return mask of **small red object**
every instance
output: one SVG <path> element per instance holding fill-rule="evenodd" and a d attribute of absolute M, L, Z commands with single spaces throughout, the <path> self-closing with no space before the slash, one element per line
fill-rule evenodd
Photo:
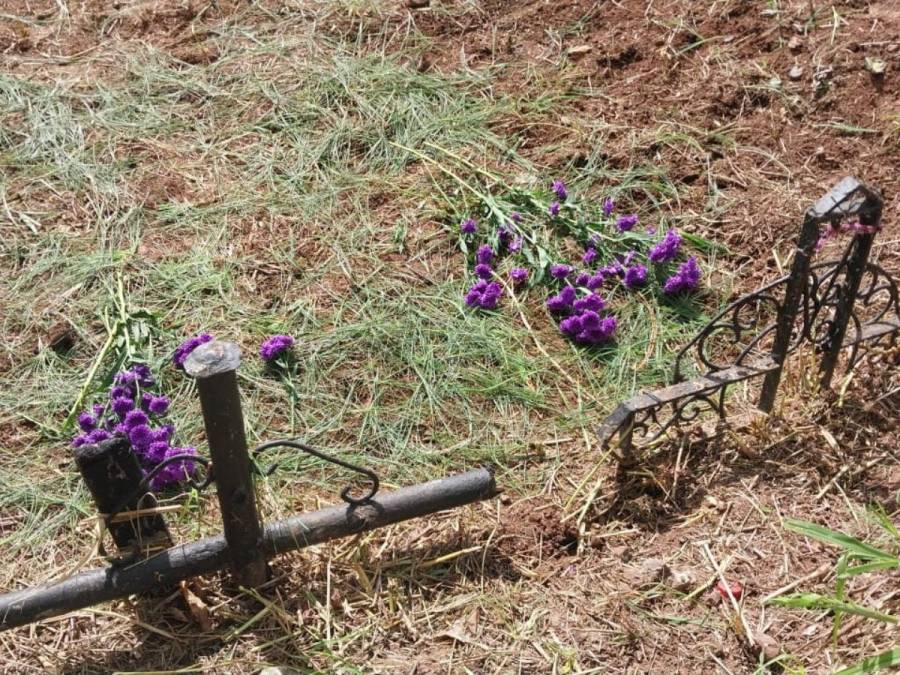
<path fill-rule="evenodd" d="M 726 587 L 721 580 L 716 585 L 716 589 L 723 598 L 728 599 L 729 589 L 731 594 L 738 602 L 741 598 L 743 593 L 743 586 L 738 582 L 731 582 L 727 588 Z"/>

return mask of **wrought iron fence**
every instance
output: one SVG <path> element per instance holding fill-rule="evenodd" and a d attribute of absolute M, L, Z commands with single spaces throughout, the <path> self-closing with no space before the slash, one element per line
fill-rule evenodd
<path fill-rule="evenodd" d="M 882 201 L 878 193 L 853 177 L 846 177 L 806 212 L 797 242 L 790 273 L 738 299 L 722 310 L 676 355 L 671 385 L 639 395 L 620 404 L 601 424 L 597 434 L 605 447 L 617 436 L 620 459 L 626 463 L 634 462 L 634 445 L 651 444 L 664 437 L 668 432 L 709 412 L 721 421 L 726 419 L 725 397 L 729 386 L 758 377 L 763 379 L 758 408 L 767 413 L 773 408 L 787 356 L 807 345 L 820 353 L 819 377 L 824 387 L 831 383 L 841 352 L 848 350 L 848 368 L 854 367 L 866 351 L 876 345 L 893 344 L 900 330 L 900 306 L 897 283 L 885 269 L 867 259 L 881 225 Z M 813 264 L 811 260 L 819 244 L 823 224 L 832 231 L 850 230 L 854 233 L 840 259 Z"/>

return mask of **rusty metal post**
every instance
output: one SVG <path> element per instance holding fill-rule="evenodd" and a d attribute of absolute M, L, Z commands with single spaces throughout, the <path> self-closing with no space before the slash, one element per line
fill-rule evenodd
<path fill-rule="evenodd" d="M 819 220 L 813 212 L 807 212 L 797 244 L 790 275 L 786 284 L 784 299 L 779 309 L 771 354 L 771 358 L 776 367 L 765 375 L 758 406 L 763 412 L 770 412 L 774 405 L 785 361 L 791 344 L 801 300 L 808 284 L 810 263 L 819 235 Z"/>
<path fill-rule="evenodd" d="M 140 465 L 127 440 L 123 438 L 113 438 L 94 445 L 85 445 L 74 450 L 75 462 L 101 516 L 116 512 L 120 514 L 106 525 L 120 554 L 145 554 L 172 546 L 171 538 L 162 515 L 151 513 L 139 516 L 129 516 L 128 512 L 138 512 L 142 509 L 151 509 L 157 505 L 152 494 L 140 495 L 135 493 L 143 477 Z"/>
<path fill-rule="evenodd" d="M 882 204 L 880 200 L 871 200 L 871 208 L 860 212 L 860 223 L 866 230 L 854 236 L 850 253 L 847 259 L 845 277 L 831 323 L 828 337 L 824 347 L 824 355 L 820 365 L 820 382 L 825 387 L 829 386 L 842 349 L 848 326 L 859 289 L 866 270 L 868 259 L 876 233 L 880 227 Z"/>
<path fill-rule="evenodd" d="M 240 360 L 240 349 L 235 343 L 212 341 L 196 348 L 188 357 L 184 365 L 186 372 L 196 379 L 223 523 L 224 537 L 228 545 L 233 575 L 240 585 L 256 588 L 267 580 L 267 567 L 263 549 L 263 533 L 257 510 L 255 494 L 251 473 L 252 464 L 248 452 L 236 373 Z"/>

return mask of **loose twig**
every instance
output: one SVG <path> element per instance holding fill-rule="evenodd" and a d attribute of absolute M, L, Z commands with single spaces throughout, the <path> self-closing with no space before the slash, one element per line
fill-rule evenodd
<path fill-rule="evenodd" d="M 760 600 L 760 604 L 765 604 L 769 602 L 773 599 L 825 574 L 831 569 L 831 564 L 824 563 L 814 571 L 780 588 L 765 596 Z"/>
<path fill-rule="evenodd" d="M 729 585 L 726 581 L 721 568 L 717 562 L 709 546 L 708 542 L 703 542 L 702 546 L 705 554 L 714 568 L 715 572 L 731 603 L 733 608 L 739 619 L 749 646 L 753 647 L 755 644 L 751 631 L 741 609 L 732 593 Z"/>

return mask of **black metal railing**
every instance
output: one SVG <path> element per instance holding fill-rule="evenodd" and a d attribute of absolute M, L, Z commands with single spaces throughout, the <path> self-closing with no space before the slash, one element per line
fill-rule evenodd
<path fill-rule="evenodd" d="M 790 273 L 730 303 L 676 354 L 672 384 L 637 396 L 620 404 L 602 423 L 597 434 L 605 447 L 618 435 L 619 458 L 626 463 L 634 462 L 634 444 L 653 444 L 679 425 L 696 420 L 702 413 L 712 413 L 720 422 L 726 419 L 725 395 L 730 386 L 754 378 L 763 377 L 758 406 L 762 412 L 772 411 L 787 357 L 804 346 L 811 346 L 820 353 L 819 376 L 822 386 L 829 386 L 842 351 L 849 349 L 848 368 L 857 364 L 866 347 L 895 341 L 900 329 L 900 306 L 897 283 L 885 269 L 867 260 L 881 223 L 882 201 L 877 192 L 852 177 L 845 178 L 805 213 Z M 810 263 L 817 248 L 823 224 L 837 231 L 843 226 L 853 230 L 853 236 L 839 259 L 815 264 Z"/>

